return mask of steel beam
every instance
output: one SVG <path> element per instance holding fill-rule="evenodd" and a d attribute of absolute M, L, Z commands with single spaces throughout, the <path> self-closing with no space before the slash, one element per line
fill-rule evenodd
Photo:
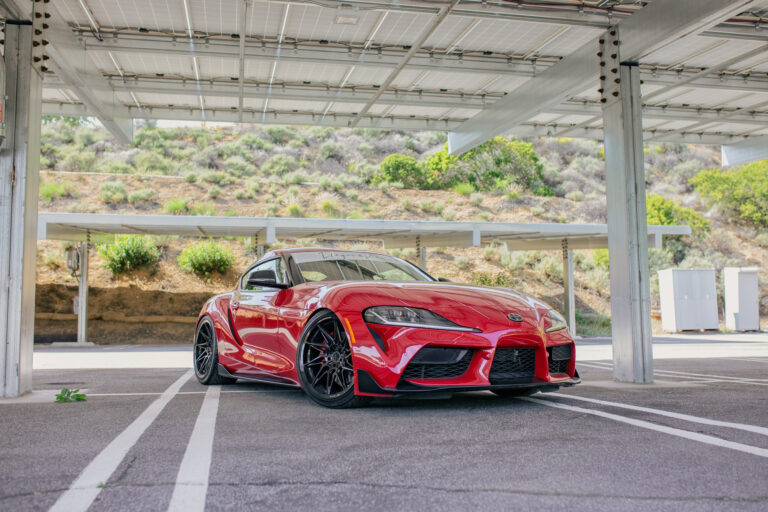
<path fill-rule="evenodd" d="M 0 283 L 0 397 L 16 397 L 32 389 L 32 355 L 34 331 L 37 212 L 39 180 L 40 127 L 42 79 L 33 65 L 33 26 L 29 22 L 6 20 L 4 56 L 5 66 L 5 103 L 4 122 L 6 126 L 6 141 L 0 153 Z"/>
<path fill-rule="evenodd" d="M 564 287 L 563 294 L 563 313 L 568 325 L 571 336 L 576 336 L 575 309 L 574 271 L 573 252 L 569 247 L 569 243 L 567 239 L 562 239 L 562 246 L 563 270 L 563 283 Z"/>
<path fill-rule="evenodd" d="M 449 148 L 452 154 L 460 154 L 480 144 L 495 135 L 502 133 L 586 89 L 592 84 L 597 85 L 600 68 L 595 57 L 600 37 L 584 45 L 562 60 L 521 85 L 506 97 L 496 103 L 494 109 L 483 111 L 464 123 L 454 132 L 449 135 Z M 624 61 L 639 62 L 648 54 L 677 40 L 704 30 L 731 16 L 740 13 L 755 2 L 748 0 L 732 1 L 726 0 L 657 0 L 617 24 L 621 33 L 621 40 L 616 47 L 606 50 L 613 54 L 620 46 Z"/>
<path fill-rule="evenodd" d="M 90 84 L 106 82 L 100 73 L 92 71 L 97 69 L 83 46 L 79 44 L 75 35 L 62 21 L 62 16 L 57 12 L 53 12 L 50 19 L 51 29 L 45 31 L 50 43 L 47 47 L 47 52 L 50 57 L 51 66 L 56 73 L 88 108 L 117 140 L 122 143 L 131 144 L 133 136 L 133 123 L 131 119 L 123 118 L 116 114 L 119 105 L 113 93 L 108 92 L 109 88 L 92 88 Z"/>
<path fill-rule="evenodd" d="M 646 220 L 642 122 L 640 114 L 640 81 L 636 66 L 621 64 L 618 71 L 618 98 L 609 99 L 604 108 L 605 154 L 606 165 L 608 234 L 614 373 L 615 380 L 639 383 L 653 383 L 653 361 L 651 339 L 650 296 L 648 257 L 648 238 Z"/>
<path fill-rule="evenodd" d="M 730 166 L 739 165 L 757 160 L 768 159 L 768 136 L 763 136 L 739 143 L 735 144 L 722 146 L 722 162 L 724 166 Z"/>
<path fill-rule="evenodd" d="M 77 344 L 84 346 L 88 345 L 87 338 L 88 312 L 88 277 L 89 263 L 90 235 L 87 240 L 80 244 L 79 251 L 80 269 L 78 297 Z"/>

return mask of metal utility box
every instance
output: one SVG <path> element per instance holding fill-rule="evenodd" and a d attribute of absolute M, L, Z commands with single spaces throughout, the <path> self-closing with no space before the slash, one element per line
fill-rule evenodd
<path fill-rule="evenodd" d="M 663 329 L 668 332 L 673 332 L 685 330 L 717 330 L 719 326 L 718 319 L 717 300 L 714 269 L 667 269 L 658 272 L 661 315 Z"/>
<path fill-rule="evenodd" d="M 725 308 L 725 324 L 728 329 L 736 331 L 756 331 L 760 329 L 759 316 L 758 268 L 742 268 L 728 267 L 723 269 L 724 296 Z"/>

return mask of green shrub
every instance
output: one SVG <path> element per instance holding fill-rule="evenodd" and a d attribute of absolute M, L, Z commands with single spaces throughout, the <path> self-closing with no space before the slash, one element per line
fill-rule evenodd
<path fill-rule="evenodd" d="M 170 175 L 174 173 L 176 166 L 172 160 L 162 155 L 152 152 L 143 152 L 136 155 L 133 159 L 133 164 L 137 172 L 141 174 L 149 174 Z"/>
<path fill-rule="evenodd" d="M 227 248 L 212 241 L 206 241 L 193 244 L 185 248 L 177 258 L 177 262 L 183 270 L 190 271 L 203 276 L 209 276 L 214 272 L 225 273 L 234 264 L 234 257 L 231 251 Z"/>
<path fill-rule="evenodd" d="M 263 165 L 261 170 L 268 175 L 274 175 L 281 176 L 293 171 L 299 167 L 299 163 L 293 156 L 282 154 L 277 154 L 269 158 Z"/>
<path fill-rule="evenodd" d="M 265 133 L 269 136 L 273 143 L 278 144 L 286 144 L 297 136 L 295 128 L 289 126 L 271 125 L 264 128 Z"/>
<path fill-rule="evenodd" d="M 330 158 L 340 158 L 344 154 L 342 145 L 337 143 L 331 142 L 324 142 L 320 147 L 318 151 L 317 159 L 320 161 L 324 161 Z"/>
<path fill-rule="evenodd" d="M 732 219 L 762 227 L 768 227 L 768 159 L 744 165 L 734 170 L 715 169 L 702 171 L 689 181 L 698 193 L 705 197 L 718 206 Z"/>
<path fill-rule="evenodd" d="M 472 205 L 476 207 L 480 207 L 483 203 L 485 198 L 483 194 L 475 193 L 470 195 L 470 200 L 472 204 Z"/>
<path fill-rule="evenodd" d="M 542 180 L 542 165 L 533 148 L 533 144 L 517 140 L 508 140 L 502 137 L 496 137 L 461 155 L 460 159 L 465 165 L 466 180 L 474 185 L 480 190 L 500 190 L 510 183 L 515 183 L 525 188 L 533 191 L 537 190 L 546 191 L 543 187 Z"/>
<path fill-rule="evenodd" d="M 651 225 L 689 225 L 694 236 L 701 236 L 710 230 L 709 222 L 693 210 L 679 205 L 674 201 L 655 194 L 647 194 L 646 201 L 647 223 Z"/>
<path fill-rule="evenodd" d="M 109 244 L 100 245 L 97 250 L 98 254 L 104 259 L 104 267 L 107 268 L 114 274 L 125 272 L 153 264 L 159 259 L 160 251 L 149 237 L 138 235 L 116 235 L 113 243 Z"/>
<path fill-rule="evenodd" d="M 185 174 L 184 178 L 187 183 L 194 183 L 196 182 L 198 178 L 198 174 L 195 172 L 189 172 Z"/>
<path fill-rule="evenodd" d="M 426 178 L 423 166 L 413 157 L 406 155 L 395 153 L 386 157 L 380 164 L 381 174 L 373 178 L 372 182 L 377 183 L 383 181 L 391 183 L 395 182 L 399 182 L 408 188 L 420 188 L 426 184 Z"/>
<path fill-rule="evenodd" d="M 207 203 L 196 203 L 194 207 L 190 209 L 192 214 L 200 216 L 217 216 L 217 211 L 214 206 Z"/>
<path fill-rule="evenodd" d="M 166 213 L 178 215 L 184 215 L 190 213 L 190 209 L 189 205 L 190 201 L 189 199 L 176 198 L 172 198 L 163 204 L 163 209 Z"/>
<path fill-rule="evenodd" d="M 611 336 L 611 319 L 610 317 L 597 314 L 581 313 L 579 310 L 575 311 L 576 331 L 579 335 L 586 336 Z"/>
<path fill-rule="evenodd" d="M 454 262 L 457 268 L 461 270 L 466 270 L 470 265 L 469 259 L 466 257 L 462 256 L 455 258 Z"/>
<path fill-rule="evenodd" d="M 599 267 L 605 270 L 609 270 L 609 254 L 608 249 L 605 248 L 601 249 L 596 249 L 592 251 L 591 256 L 591 268 Z"/>
<path fill-rule="evenodd" d="M 60 148 L 60 157 L 58 166 L 61 170 L 69 172 L 92 172 L 97 170 L 97 159 L 96 155 L 93 151 L 83 150 L 74 146 Z"/>
<path fill-rule="evenodd" d="M 320 209 L 326 214 L 331 217 L 339 217 L 341 208 L 340 203 L 338 198 L 335 194 L 331 193 L 323 193 L 320 198 Z"/>
<path fill-rule="evenodd" d="M 107 203 L 114 203 L 125 202 L 127 199 L 127 195 L 125 187 L 122 182 L 103 182 L 99 188 L 99 196 L 102 202 Z"/>
<path fill-rule="evenodd" d="M 270 151 L 274 148 L 273 144 L 261 138 L 255 134 L 251 133 L 246 133 L 238 140 L 238 144 L 241 146 L 251 150 L 257 149 L 266 151 Z"/>
<path fill-rule="evenodd" d="M 151 188 L 147 188 L 143 189 L 140 189 L 130 193 L 128 196 L 128 201 L 133 204 L 142 201 L 146 201 L 150 199 L 156 195 L 156 191 Z"/>
<path fill-rule="evenodd" d="M 207 194 L 209 198 L 214 199 L 218 198 L 221 195 L 222 191 L 218 186 L 214 185 L 212 185 L 208 190 Z"/>
<path fill-rule="evenodd" d="M 511 279 L 506 273 L 497 273 L 495 277 L 488 273 L 484 272 L 478 272 L 473 274 L 471 280 L 472 284 L 483 286 L 502 287 L 507 287 L 511 286 Z"/>
<path fill-rule="evenodd" d="M 302 217 L 303 213 L 300 204 L 294 202 L 287 205 L 287 209 L 288 213 L 291 217 Z"/>
<path fill-rule="evenodd" d="M 125 162 L 121 160 L 113 159 L 109 158 L 107 159 L 102 159 L 98 167 L 101 172 L 116 174 L 131 174 L 135 173 L 135 168 Z"/>
<path fill-rule="evenodd" d="M 201 179 L 205 182 L 209 183 L 220 184 L 224 183 L 227 179 L 227 175 L 223 172 L 212 171 L 206 173 L 201 176 Z"/>
<path fill-rule="evenodd" d="M 244 177 L 253 175 L 256 171 L 256 167 L 252 164 L 248 162 L 241 156 L 232 156 L 225 161 L 225 165 L 227 166 L 227 170 L 233 175 L 239 177 Z"/>
<path fill-rule="evenodd" d="M 75 184 L 69 181 L 62 181 L 58 182 L 41 182 L 39 190 L 39 195 L 44 202 L 50 202 L 54 199 L 62 197 L 72 197 L 77 195 Z"/>
<path fill-rule="evenodd" d="M 475 192 L 475 188 L 472 184 L 466 183 L 458 183 L 453 188 L 453 192 L 468 197 Z"/>

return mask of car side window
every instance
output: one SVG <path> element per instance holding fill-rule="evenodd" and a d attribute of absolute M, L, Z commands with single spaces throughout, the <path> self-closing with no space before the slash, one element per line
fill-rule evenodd
<path fill-rule="evenodd" d="M 250 285 L 249 287 L 248 282 L 250 278 L 254 273 L 268 271 L 273 274 L 277 283 L 282 283 L 284 284 L 288 282 L 284 264 L 282 258 L 275 258 L 254 267 L 244 274 L 241 280 L 241 289 L 246 290 L 253 290 L 258 288 Z"/>

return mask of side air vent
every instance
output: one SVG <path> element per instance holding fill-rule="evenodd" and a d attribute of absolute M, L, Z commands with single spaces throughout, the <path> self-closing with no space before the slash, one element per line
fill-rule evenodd
<path fill-rule="evenodd" d="M 567 373 L 569 363 L 572 356 L 571 345 L 563 345 L 548 347 L 547 351 L 549 355 L 548 361 L 549 374 L 560 374 Z"/>

